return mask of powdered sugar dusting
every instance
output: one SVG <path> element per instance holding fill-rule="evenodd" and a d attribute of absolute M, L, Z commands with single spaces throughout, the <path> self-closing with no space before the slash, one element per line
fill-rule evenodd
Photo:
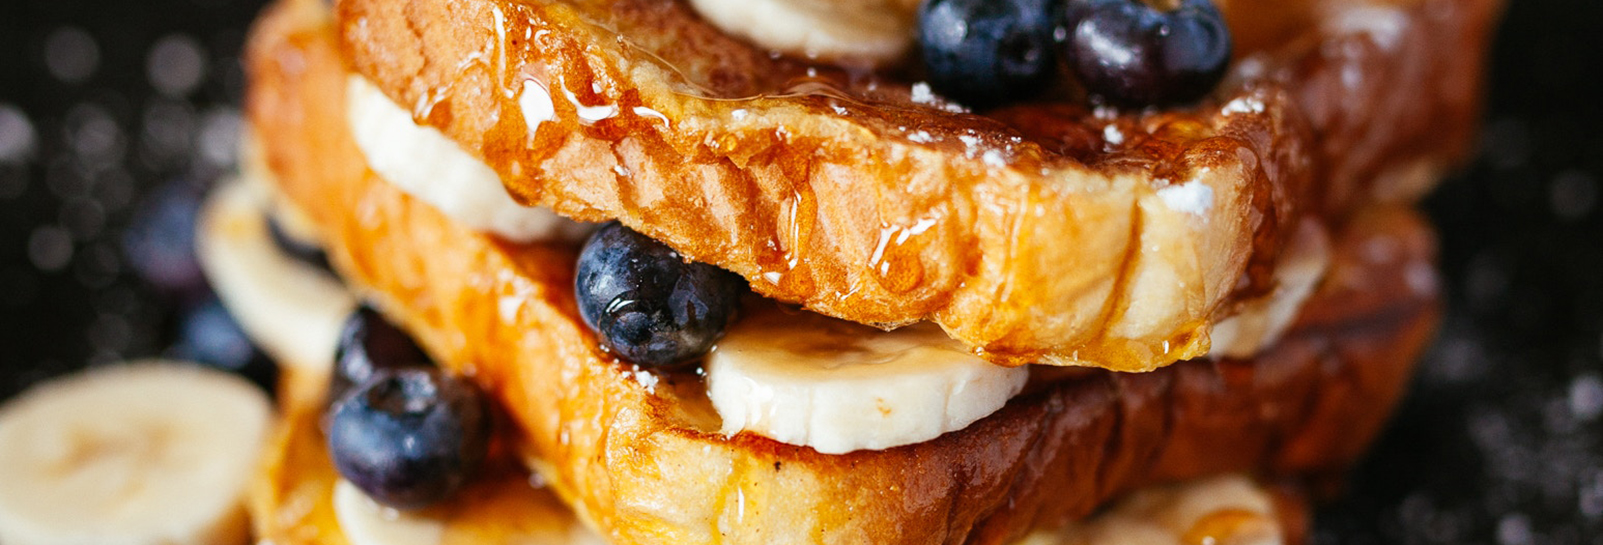
<path fill-rule="evenodd" d="M 1220 112 L 1226 115 L 1239 114 L 1262 114 L 1265 110 L 1265 105 L 1262 100 L 1252 96 L 1245 96 L 1236 98 L 1225 105 Z"/>
<path fill-rule="evenodd" d="M 989 166 L 996 167 L 1001 167 L 1006 165 L 1006 162 L 1002 155 L 1002 153 L 993 149 L 985 151 L 982 155 L 982 161 Z"/>
<path fill-rule="evenodd" d="M 1125 140 L 1125 135 L 1115 124 L 1110 124 L 1103 127 L 1103 139 L 1109 144 L 1116 146 L 1122 144 Z"/>
<path fill-rule="evenodd" d="M 1171 185 L 1158 190 L 1156 195 L 1171 209 L 1199 216 L 1204 216 L 1212 209 L 1214 202 L 1214 193 L 1212 188 L 1198 180 L 1194 180 L 1181 184 Z"/>
<path fill-rule="evenodd" d="M 659 381 L 659 377 L 650 371 L 633 365 L 630 370 L 624 373 L 632 377 L 634 381 L 643 387 L 650 393 L 655 394 L 655 388 Z"/>
<path fill-rule="evenodd" d="M 921 104 L 935 104 L 936 98 L 927 82 L 917 82 L 912 85 L 910 89 L 911 94 L 910 98 L 913 102 Z"/>

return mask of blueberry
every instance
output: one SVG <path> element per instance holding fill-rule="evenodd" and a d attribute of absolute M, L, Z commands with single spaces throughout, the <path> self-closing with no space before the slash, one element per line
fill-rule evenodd
<path fill-rule="evenodd" d="M 261 387 L 270 394 L 275 393 L 279 372 L 277 365 L 253 343 L 247 334 L 226 309 L 215 299 L 211 299 L 183 315 L 179 327 L 179 337 L 168 352 L 175 358 L 194 361 L 236 373 Z"/>
<path fill-rule="evenodd" d="M 1087 90 L 1112 104 L 1140 107 L 1191 102 L 1209 93 L 1224 76 L 1231 56 L 1232 38 L 1222 14 L 1211 0 L 1181 0 L 1175 9 L 1163 12 L 1141 0 L 1067 0 L 1061 16 L 1061 52 L 1070 70 Z"/>
<path fill-rule="evenodd" d="M 201 191 L 193 185 L 183 181 L 174 181 L 161 186 L 141 201 L 123 235 L 122 246 L 128 261 L 140 277 L 162 294 L 190 303 L 198 302 L 208 295 L 208 288 L 194 251 L 197 219 L 202 203 Z"/>
<path fill-rule="evenodd" d="M 269 235 L 277 248 L 286 255 L 304 264 L 332 273 L 332 269 L 325 252 L 322 248 L 298 239 L 288 234 L 273 215 L 267 213 L 266 220 Z"/>
<path fill-rule="evenodd" d="M 381 314 L 366 304 L 357 309 L 346 319 L 340 334 L 335 354 L 335 362 L 329 385 L 329 405 L 333 405 L 355 386 L 367 381 L 378 371 L 434 367 L 432 360 L 415 342 L 410 335 L 385 319 Z"/>
<path fill-rule="evenodd" d="M 576 279 L 576 297 L 581 316 L 609 350 L 623 359 L 649 368 L 684 363 L 706 354 L 723 334 L 743 292 L 743 281 L 733 274 L 706 264 L 689 262 L 673 249 L 614 222 L 601 227 L 586 243 L 579 258 Z"/>
<path fill-rule="evenodd" d="M 1048 86 L 1056 68 L 1056 57 L 1053 42 L 1055 0 L 928 0 L 921 7 L 919 13 L 919 39 L 929 82 L 936 92 L 973 107 L 982 108 L 1030 97 Z"/>
<path fill-rule="evenodd" d="M 336 406 L 329 426 L 328 448 L 338 473 L 381 504 L 400 509 L 420 509 L 447 498 L 465 484 L 485 457 L 491 432 L 491 418 L 484 397 L 471 383 L 445 375 L 440 369 L 381 369 Z"/>

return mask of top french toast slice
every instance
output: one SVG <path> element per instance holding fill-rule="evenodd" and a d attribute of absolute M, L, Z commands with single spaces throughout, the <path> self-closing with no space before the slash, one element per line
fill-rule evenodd
<path fill-rule="evenodd" d="M 1148 370 L 1208 352 L 1210 324 L 1236 311 L 1234 303 L 1265 292 L 1277 253 L 1301 216 L 1340 218 L 1363 203 L 1416 199 L 1469 145 L 1477 111 L 1482 53 L 1499 0 L 1335 0 L 1288 2 L 1237 0 L 1223 5 L 1244 46 L 1225 84 L 1193 108 L 1141 111 L 1089 109 L 1068 102 L 1024 104 L 975 116 L 890 76 L 847 72 L 780 57 L 720 32 L 682 3 L 665 0 L 342 0 L 336 14 L 343 54 L 354 70 L 495 169 L 514 198 L 583 221 L 617 220 L 696 259 L 742 274 L 757 293 L 835 317 L 888 328 L 928 319 L 994 362 L 1088 365 L 1126 371 Z"/>

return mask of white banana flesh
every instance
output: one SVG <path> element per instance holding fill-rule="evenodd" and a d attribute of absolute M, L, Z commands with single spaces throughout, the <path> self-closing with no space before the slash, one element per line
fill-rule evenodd
<path fill-rule="evenodd" d="M 1244 304 L 1239 313 L 1216 323 L 1212 328 L 1210 357 L 1250 358 L 1277 341 L 1294 323 L 1304 304 L 1323 280 L 1330 266 L 1330 241 L 1324 228 L 1315 221 L 1302 221 L 1272 274 L 1275 286 L 1269 294 Z"/>
<path fill-rule="evenodd" d="M 393 102 L 375 86 L 360 76 L 351 75 L 347 85 L 348 117 L 351 131 L 370 168 L 388 182 L 415 198 L 427 203 L 459 223 L 477 231 L 492 233 L 510 241 L 527 242 L 542 240 L 578 240 L 588 234 L 590 227 L 561 217 L 547 209 L 522 206 L 508 195 L 498 174 L 487 165 L 458 147 L 456 143 L 435 128 L 417 124 L 409 112 Z"/>
<path fill-rule="evenodd" d="M 446 527 L 444 522 L 429 517 L 412 515 L 378 504 L 352 484 L 342 479 L 335 485 L 333 493 L 333 506 L 341 531 L 352 545 L 438 545 L 442 542 Z"/>
<path fill-rule="evenodd" d="M 916 22 L 910 11 L 892 9 L 883 2 L 834 2 L 810 0 L 691 0 L 691 4 L 700 15 L 724 32 L 741 37 L 763 48 L 808 59 L 871 67 L 899 60 L 912 47 Z"/>
<path fill-rule="evenodd" d="M 531 490 L 524 491 L 520 501 L 509 501 L 508 506 L 493 503 L 431 509 L 413 513 L 403 512 L 378 504 L 349 482 L 340 479 L 334 487 L 332 505 L 342 533 L 352 545 L 438 545 L 450 543 L 473 543 L 477 545 L 604 545 L 604 541 L 573 518 L 560 503 L 529 505 Z M 545 501 L 556 502 L 555 498 L 547 497 Z M 506 496 L 488 496 L 477 500 Z"/>
<path fill-rule="evenodd" d="M 233 375 L 192 365 L 151 361 L 104 368 L 38 386 L 0 409 L 0 543 L 11 545 L 96 544 L 152 545 L 245 543 L 249 529 L 241 501 L 270 425 L 272 410 L 267 397 L 256 387 Z"/>
<path fill-rule="evenodd" d="M 1034 533 L 1017 545 L 1186 545 L 1200 543 L 1220 545 L 1282 545 L 1285 541 L 1285 532 L 1275 511 L 1276 506 L 1271 492 L 1243 475 L 1225 475 L 1185 483 L 1150 487 L 1126 496 L 1095 517 L 1071 523 L 1059 531 Z"/>
<path fill-rule="evenodd" d="M 744 317 L 718 345 L 705 364 L 710 401 L 723 420 L 722 431 L 730 436 L 745 430 L 787 444 L 811 447 L 823 454 L 838 454 L 867 449 L 884 449 L 922 442 L 962 428 L 1000 409 L 1026 385 L 1028 369 L 996 366 L 976 356 L 931 325 L 915 325 L 888 332 L 804 312 L 795 314 L 777 312 Z"/>
<path fill-rule="evenodd" d="M 331 367 L 341 325 L 358 304 L 355 298 L 334 276 L 284 254 L 271 239 L 264 216 L 269 200 L 265 194 L 272 184 L 233 182 L 219 187 L 207 201 L 197 233 L 197 254 L 204 272 L 225 305 L 252 339 L 277 361 L 296 369 L 322 373 Z"/>

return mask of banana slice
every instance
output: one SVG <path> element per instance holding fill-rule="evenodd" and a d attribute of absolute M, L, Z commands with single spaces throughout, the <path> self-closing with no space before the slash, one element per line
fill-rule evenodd
<path fill-rule="evenodd" d="M 582 239 L 590 230 L 590 226 L 565 219 L 546 209 L 522 206 L 508 195 L 498 174 L 487 165 L 460 149 L 457 144 L 434 128 L 417 124 L 410 112 L 397 105 L 366 79 L 352 75 L 347 86 L 349 121 L 352 134 L 372 169 L 391 184 L 472 229 L 491 233 L 515 242 Z"/>
<path fill-rule="evenodd" d="M 403 512 L 377 504 L 355 486 L 342 479 L 334 487 L 332 504 L 340 529 L 351 545 L 439 545 L 443 543 L 471 543 L 485 545 L 604 545 L 604 540 L 577 522 L 553 496 L 534 497 L 529 490 L 501 489 L 501 494 L 455 500 L 463 503 L 412 513 Z"/>
<path fill-rule="evenodd" d="M 1016 545 L 1115 545 L 1119 544 L 1174 545 L 1209 543 L 1220 545 L 1282 545 L 1285 541 L 1285 532 L 1276 513 L 1276 505 L 1271 491 L 1242 475 L 1225 475 L 1182 483 L 1150 487 L 1135 492 L 1116 502 L 1094 517 L 1071 523 L 1058 530 L 1036 532 Z"/>
<path fill-rule="evenodd" d="M 699 14 L 723 31 L 746 39 L 764 48 L 804 58 L 870 67 L 900 59 L 912 46 L 916 19 L 910 2 L 835 2 L 812 0 L 691 0 L 691 4 Z"/>
<path fill-rule="evenodd" d="M 882 449 L 921 442 L 961 428 L 1000 409 L 1028 381 L 1028 369 L 995 366 L 972 354 L 935 327 L 922 324 L 887 332 L 810 313 L 787 314 L 779 311 L 744 318 L 723 339 L 705 363 L 710 400 L 723 420 L 724 434 L 748 431 L 785 443 L 811 447 L 823 454 L 838 454 L 864 449 Z"/>
<path fill-rule="evenodd" d="M 1325 230 L 1318 222 L 1310 220 L 1299 223 L 1298 230 L 1288 245 L 1274 271 L 1275 288 L 1271 293 L 1244 304 L 1239 313 L 1215 324 L 1212 329 L 1210 357 L 1250 358 L 1279 339 L 1291 326 L 1299 314 L 1304 302 L 1310 297 L 1323 279 L 1330 266 L 1330 243 Z"/>
<path fill-rule="evenodd" d="M 442 542 L 446 527 L 444 522 L 430 517 L 408 514 L 378 504 L 349 482 L 342 479 L 334 486 L 333 505 L 336 518 L 342 532 L 352 545 L 438 545 Z"/>
<path fill-rule="evenodd" d="M 342 323 L 358 303 L 338 280 L 325 272 L 297 261 L 280 251 L 270 237 L 263 214 L 268 204 L 263 185 L 243 182 L 227 183 L 215 191 L 206 204 L 197 234 L 197 252 L 201 266 L 222 300 L 252 339 L 258 342 L 275 360 L 298 369 L 320 373 L 330 368 Z"/>
<path fill-rule="evenodd" d="M 236 376 L 192 365 L 149 361 L 96 370 L 36 387 L 0 409 L 0 542 L 9 545 L 70 544 L 225 544 L 246 542 L 249 527 L 240 501 L 270 425 L 271 406 L 263 392 Z"/>

